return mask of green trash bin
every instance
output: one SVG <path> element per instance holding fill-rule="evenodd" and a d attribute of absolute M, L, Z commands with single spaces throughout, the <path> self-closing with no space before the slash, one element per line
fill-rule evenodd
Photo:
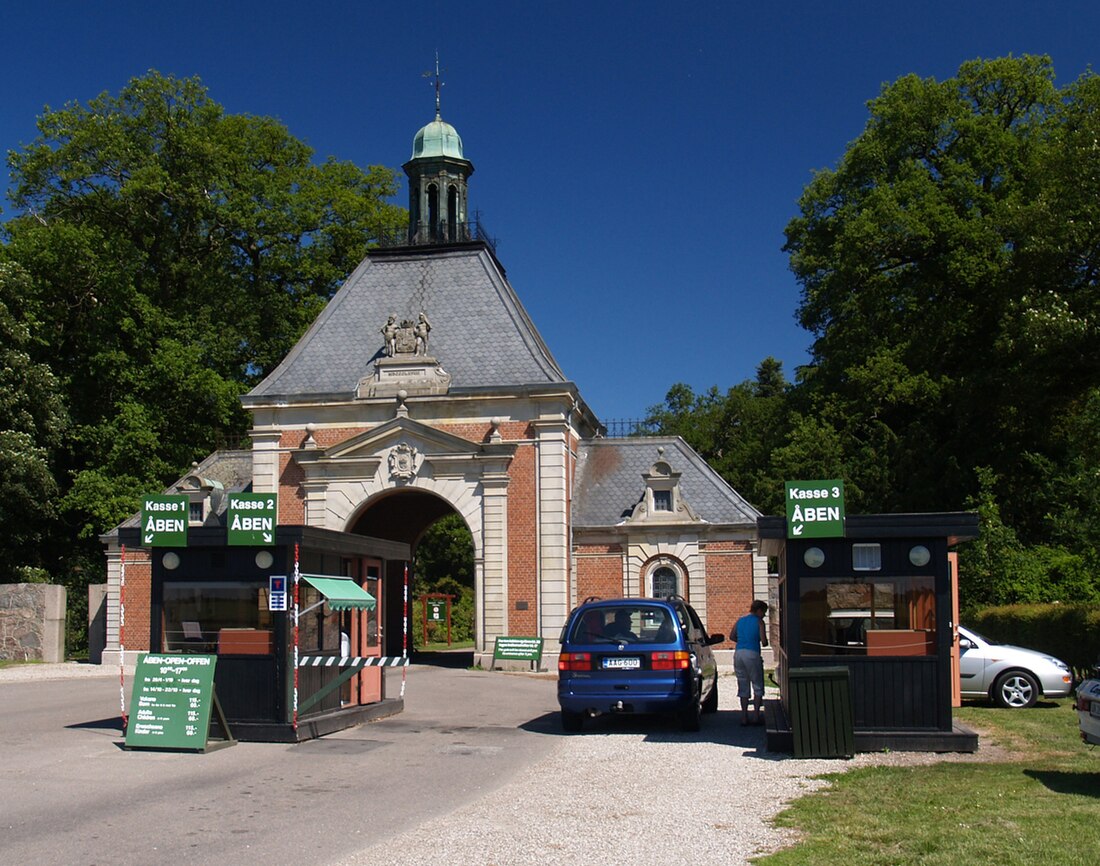
<path fill-rule="evenodd" d="M 853 718 L 848 667 L 813 667 L 809 668 L 791 668 L 788 673 L 789 703 L 793 741 L 793 752 L 796 757 L 851 757 L 854 753 Z"/>

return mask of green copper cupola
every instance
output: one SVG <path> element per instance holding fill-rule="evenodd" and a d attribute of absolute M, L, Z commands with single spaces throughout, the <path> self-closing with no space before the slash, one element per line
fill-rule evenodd
<path fill-rule="evenodd" d="M 462 141 L 454 127 L 442 119 L 440 109 L 440 79 L 437 59 L 435 75 L 436 118 L 420 129 L 414 137 L 412 156 L 403 168 L 409 180 L 409 243 L 414 244 L 449 243 L 469 239 L 470 234 L 467 222 L 467 182 L 474 169 L 473 164 L 464 157 Z"/>

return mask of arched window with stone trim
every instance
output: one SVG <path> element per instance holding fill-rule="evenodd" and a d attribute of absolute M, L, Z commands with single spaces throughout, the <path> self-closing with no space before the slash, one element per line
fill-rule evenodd
<path fill-rule="evenodd" d="M 654 560 L 648 564 L 645 570 L 645 594 L 651 597 L 660 598 L 684 594 L 685 585 L 683 568 L 680 564 L 666 557 L 662 557 Z"/>

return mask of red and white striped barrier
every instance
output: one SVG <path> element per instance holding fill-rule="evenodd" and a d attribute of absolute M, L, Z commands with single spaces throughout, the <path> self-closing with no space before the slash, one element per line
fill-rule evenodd
<path fill-rule="evenodd" d="M 410 662 L 408 657 L 351 657 L 329 656 L 310 656 L 306 655 L 299 658 L 299 667 L 391 667 L 408 666 Z"/>

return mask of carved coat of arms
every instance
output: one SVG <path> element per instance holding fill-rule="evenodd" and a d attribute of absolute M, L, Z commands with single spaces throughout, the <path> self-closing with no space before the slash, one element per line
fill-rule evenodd
<path fill-rule="evenodd" d="M 420 467 L 423 458 L 415 448 L 403 442 L 391 449 L 388 459 L 391 477 L 407 481 L 415 477 Z"/>
<path fill-rule="evenodd" d="M 428 343 L 431 324 L 425 313 L 421 312 L 416 322 L 407 319 L 398 323 L 396 315 L 392 313 L 381 330 L 384 340 L 383 354 L 391 358 L 400 355 L 411 355 L 426 356 L 428 352 Z"/>

